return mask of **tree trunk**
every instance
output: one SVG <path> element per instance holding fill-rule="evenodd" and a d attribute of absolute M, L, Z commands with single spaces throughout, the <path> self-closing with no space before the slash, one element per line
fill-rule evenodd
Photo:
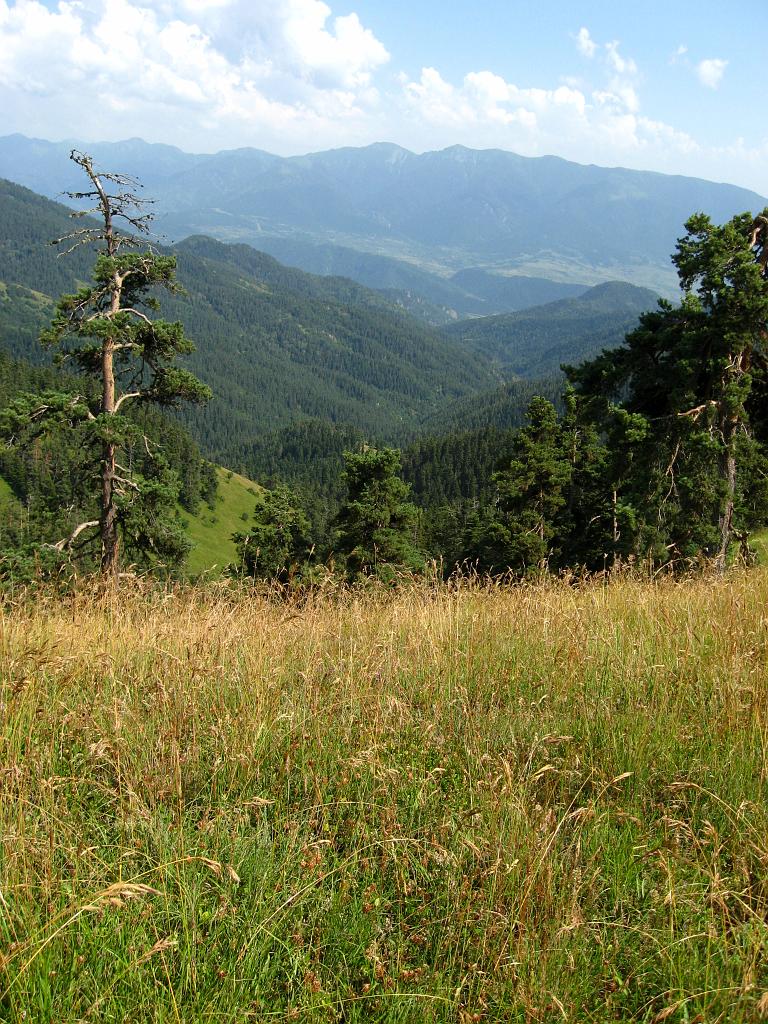
<path fill-rule="evenodd" d="M 725 497 L 718 523 L 720 532 L 720 546 L 715 564 L 718 571 L 723 574 L 727 567 L 728 552 L 734 536 L 734 512 L 737 470 L 735 446 L 737 435 L 742 423 L 742 412 L 729 408 L 723 408 L 721 403 L 722 428 L 721 435 L 723 440 L 722 475 L 725 485 Z M 751 352 L 746 348 L 739 352 L 735 353 L 730 360 L 729 375 L 726 379 L 726 384 L 733 382 L 738 385 L 742 382 L 744 375 L 749 372 L 751 364 Z"/>
<path fill-rule="evenodd" d="M 102 485 L 100 526 L 102 547 L 101 569 L 105 576 L 116 578 L 119 564 L 119 538 L 117 526 L 117 510 L 115 506 L 116 446 L 112 441 L 105 441 L 103 448 L 102 463 Z M 102 350 L 102 414 L 113 415 L 115 411 L 114 350 L 113 339 L 108 337 L 104 340 Z"/>
<path fill-rule="evenodd" d="M 613 553 L 613 563 L 612 567 L 614 571 L 618 570 L 620 566 L 621 560 L 619 553 L 618 547 L 620 536 L 619 526 L 617 512 L 617 507 L 618 501 L 616 487 L 612 492 L 612 531 Z"/>
<path fill-rule="evenodd" d="M 111 443 L 105 443 L 103 450 L 102 477 L 102 511 L 100 523 L 102 547 L 101 569 L 104 575 L 116 578 L 118 572 L 119 558 L 119 537 L 117 527 L 117 512 L 114 502 L 115 474 L 115 445 Z"/>
<path fill-rule="evenodd" d="M 734 447 L 738 421 L 730 416 L 724 426 L 723 435 L 724 443 L 723 466 L 723 475 L 726 487 L 725 499 L 719 519 L 720 539 L 720 546 L 715 564 L 718 571 L 722 573 L 726 571 L 728 551 L 733 537 L 733 524 L 736 482 L 736 459 Z"/>

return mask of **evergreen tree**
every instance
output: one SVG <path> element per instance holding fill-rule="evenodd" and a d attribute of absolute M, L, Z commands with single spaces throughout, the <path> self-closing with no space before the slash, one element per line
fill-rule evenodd
<path fill-rule="evenodd" d="M 477 549 L 481 568 L 496 572 L 508 569 L 523 572 L 545 567 L 558 560 L 563 529 L 562 516 L 567 504 L 568 490 L 573 474 L 573 466 L 564 442 L 563 431 L 554 406 L 545 399 L 534 396 L 527 410 L 528 425 L 519 431 L 514 441 L 511 460 L 494 474 L 496 493 L 495 513 L 490 520 L 478 523 L 472 540 Z"/>
<path fill-rule="evenodd" d="M 258 495 L 253 515 L 254 521 L 246 533 L 239 533 L 234 536 L 238 551 L 236 571 L 256 578 L 276 580 L 285 583 L 290 581 L 310 559 L 313 547 L 310 537 L 310 523 L 295 492 L 284 486 L 279 486 L 272 490 L 265 490 Z"/>
<path fill-rule="evenodd" d="M 768 327 L 768 214 L 768 210 L 755 219 L 745 213 L 718 227 L 702 214 L 690 218 L 673 259 L 686 295 L 679 306 L 660 301 L 658 309 L 641 316 L 639 326 L 627 336 L 625 345 L 567 372 L 608 440 L 608 469 L 616 518 L 624 518 L 623 540 L 613 548 L 665 560 L 677 557 L 689 560 L 703 553 L 723 570 L 731 543 L 766 518 L 761 489 L 753 487 L 754 472 L 766 470 L 764 442 L 768 439 L 763 411 L 768 365 L 765 340 Z"/>
<path fill-rule="evenodd" d="M 390 580 L 399 568 L 417 572 L 423 569 L 424 557 L 415 545 L 414 538 L 418 515 L 417 507 L 409 500 L 410 488 L 399 476 L 401 465 L 400 452 L 394 449 L 365 447 L 361 452 L 344 452 L 345 470 L 343 477 L 348 493 L 339 513 L 336 551 L 345 558 L 347 570 L 351 577 L 374 575 Z"/>
<path fill-rule="evenodd" d="M 699 363 L 699 402 L 687 411 L 677 414 L 696 419 L 701 415 L 709 423 L 718 441 L 722 496 L 717 511 L 719 533 L 718 566 L 724 570 L 728 549 L 733 536 L 737 497 L 738 450 L 740 439 L 750 434 L 747 408 L 755 374 L 766 376 L 766 340 L 768 328 L 768 211 L 767 207 L 755 220 L 745 213 L 721 226 L 713 225 L 708 217 L 699 213 L 686 223 L 687 235 L 679 241 L 673 262 L 677 268 L 681 285 L 692 299 L 694 293 L 698 301 L 703 350 Z"/>
<path fill-rule="evenodd" d="M 190 373 L 173 365 L 176 357 L 194 349 L 180 324 L 152 318 L 157 288 L 175 291 L 175 259 L 141 247 L 136 236 L 148 233 L 151 216 L 143 212 L 143 202 L 132 190 L 138 183 L 123 175 L 98 172 L 89 156 L 73 150 L 71 157 L 88 178 L 89 188 L 70 197 L 96 205 L 74 217 L 97 213 L 100 222 L 82 227 L 57 240 L 68 245 L 68 253 L 83 245 L 97 248 L 92 283 L 59 300 L 52 326 L 40 336 L 44 344 L 54 345 L 84 373 L 97 380 L 97 391 L 85 386 L 83 394 L 74 395 L 55 392 L 17 399 L 4 413 L 2 428 L 6 436 L 24 444 L 55 428 L 70 426 L 80 433 L 83 451 L 91 454 L 93 471 L 85 475 L 88 485 L 98 492 L 98 517 L 80 522 L 54 546 L 60 551 L 70 547 L 81 535 L 98 528 L 102 571 L 113 578 L 118 572 L 120 533 L 161 558 L 177 559 L 181 552 L 179 530 L 167 519 L 178 492 L 178 483 L 158 456 L 151 456 L 155 466 L 148 477 L 127 464 L 126 452 L 143 444 L 148 455 L 151 451 L 141 429 L 122 410 L 126 403 L 152 402 L 171 407 L 181 400 L 205 401 L 211 393 Z M 122 233 L 121 223 L 137 234 Z"/>
<path fill-rule="evenodd" d="M 560 566 L 583 567 L 593 570 L 602 569 L 609 558 L 614 563 L 618 556 L 616 548 L 620 540 L 623 520 L 623 511 L 617 507 L 616 496 L 608 478 L 608 452 L 594 423 L 586 416 L 582 403 L 573 388 L 568 386 L 563 397 L 564 414 L 561 423 L 561 442 L 563 454 L 570 466 L 570 474 L 565 494 L 566 501 L 558 518 L 561 550 L 559 561 Z"/>

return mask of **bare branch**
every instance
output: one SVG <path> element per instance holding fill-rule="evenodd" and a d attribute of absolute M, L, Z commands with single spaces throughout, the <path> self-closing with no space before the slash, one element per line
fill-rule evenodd
<path fill-rule="evenodd" d="M 714 400 L 710 400 L 687 411 L 677 413 L 677 417 L 692 417 L 695 421 L 707 407 L 717 406 L 717 402 Z"/>
<path fill-rule="evenodd" d="M 141 391 L 135 391 L 133 392 L 128 392 L 119 397 L 116 402 L 114 408 L 114 413 L 117 413 L 121 405 L 126 401 L 133 398 L 141 397 L 142 393 Z"/>
<path fill-rule="evenodd" d="M 153 321 L 144 313 L 132 307 L 122 307 L 120 312 L 125 313 L 130 313 L 148 325 L 153 327 Z M 132 345 L 131 347 L 136 347 Z"/>
<path fill-rule="evenodd" d="M 119 476 L 116 473 L 113 477 L 113 480 L 121 484 L 125 487 L 131 488 L 137 492 L 141 492 L 139 486 L 134 482 L 126 478 Z"/>
<path fill-rule="evenodd" d="M 52 240 L 51 245 L 57 245 L 77 235 L 80 236 L 68 248 L 57 253 L 57 257 L 69 255 L 82 245 L 91 244 L 99 240 L 103 236 L 92 234 L 87 228 L 82 232 L 76 232 L 69 236 L 64 236 L 64 238 Z"/>
<path fill-rule="evenodd" d="M 662 521 L 662 507 L 667 504 L 672 495 L 677 495 L 678 492 L 675 475 L 675 466 L 681 447 L 681 441 L 678 441 L 664 474 L 670 478 L 670 483 L 668 491 L 660 503 L 658 514 L 659 521 Z"/>
<path fill-rule="evenodd" d="M 72 545 L 72 544 L 83 531 L 90 528 L 98 527 L 100 523 L 99 519 L 80 523 L 68 537 L 61 540 L 54 544 L 44 545 L 60 552 Z"/>
<path fill-rule="evenodd" d="M 149 458 L 154 459 L 154 455 L 152 453 L 150 449 L 151 444 L 155 449 L 159 449 L 160 445 L 151 441 L 145 433 L 143 439 L 145 450 Z"/>

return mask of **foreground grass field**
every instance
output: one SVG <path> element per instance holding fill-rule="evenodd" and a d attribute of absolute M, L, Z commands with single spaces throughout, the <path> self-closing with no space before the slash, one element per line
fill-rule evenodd
<path fill-rule="evenodd" d="M 295 607 L 224 589 L 43 601 L 1 612 L 2 744 L 0 751 L 0 1018 L 4 1021 L 375 1021 L 396 1022 L 555 1021 L 752 1022 L 768 1016 L 768 572 L 762 569 L 725 580 L 532 586 L 511 589 L 447 588 L 317 597 Z"/>

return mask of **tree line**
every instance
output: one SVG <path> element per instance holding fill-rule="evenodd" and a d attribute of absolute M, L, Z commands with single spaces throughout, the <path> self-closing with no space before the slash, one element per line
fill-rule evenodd
<path fill-rule="evenodd" d="M 340 513 L 335 542 L 354 574 L 382 564 L 414 567 L 414 557 L 439 559 L 448 573 L 461 566 L 489 574 L 525 573 L 578 567 L 593 571 L 639 561 L 682 568 L 708 563 L 723 571 L 735 547 L 749 561 L 749 535 L 768 521 L 768 209 L 756 217 L 744 213 L 719 226 L 702 213 L 689 218 L 673 258 L 684 298 L 677 306 L 665 301 L 641 316 L 625 343 L 566 371 L 568 386 L 559 411 L 550 400 L 537 395 L 528 404 L 525 427 L 509 433 L 487 430 L 443 440 L 443 473 L 435 471 L 438 442 L 431 442 L 431 459 L 413 460 L 414 482 L 433 497 L 421 511 L 413 505 L 399 477 L 400 455 L 388 449 L 345 454 L 348 495 Z M 258 544 L 259 530 L 280 528 L 268 515 L 268 500 L 261 504 L 249 542 Z M 451 485 L 474 493 L 460 500 L 440 501 Z M 267 574 L 276 567 L 249 560 L 248 572 Z M 298 571 L 301 561 L 285 549 L 284 561 Z M 399 559 L 392 532 L 400 532 L 404 555 Z M 494 448 L 498 456 L 490 473 L 487 459 Z M 425 485 L 425 465 L 434 471 Z M 366 473 L 369 490 L 359 493 Z M 375 536 L 386 522 L 388 533 Z"/>
<path fill-rule="evenodd" d="M 239 534 L 236 572 L 285 580 L 311 578 L 318 565 L 333 564 L 351 578 L 419 572 L 429 560 L 497 575 L 581 567 L 591 571 L 643 559 L 678 567 L 706 561 L 723 570 L 736 543 L 748 558 L 750 532 L 768 522 L 768 356 L 768 209 L 756 217 L 744 213 L 719 226 L 702 213 L 689 218 L 673 258 L 684 298 L 677 305 L 661 300 L 626 336 L 625 343 L 566 371 L 568 386 L 558 403 L 538 394 L 530 398 L 523 427 L 509 431 L 487 428 L 442 443 L 425 441 L 407 466 L 423 504 L 416 505 L 398 450 L 355 443 L 344 455 L 344 472 L 327 486 L 339 495 L 338 512 L 327 515 L 281 482 L 258 495 L 249 525 Z M 74 198 L 91 203 L 98 218 L 58 239 L 68 251 L 96 250 L 91 283 L 59 299 L 51 325 L 41 337 L 81 372 L 65 386 L 15 395 L 0 412 L 0 433 L 7 441 L 0 468 L 16 489 L 39 496 L 38 548 L 50 557 L 85 556 L 90 547 L 108 578 L 118 575 L 121 547 L 147 564 L 172 568 L 182 563 L 186 544 L 176 510 L 180 501 L 188 507 L 215 488 L 215 475 L 176 432 L 176 444 L 187 452 L 169 460 L 167 446 L 154 442 L 151 406 L 173 408 L 182 402 L 206 402 L 210 390 L 175 361 L 193 350 L 181 324 L 157 317 L 159 292 L 176 292 L 176 259 L 141 243 L 150 220 L 130 178 L 96 171 L 88 155 L 72 152 L 88 182 Z M 325 475 L 331 475 L 333 439 L 321 429 L 295 433 L 298 450 L 325 452 Z M 19 549 L 19 531 L 6 526 L 3 549 Z M 279 475 L 279 461 L 266 445 L 263 455 Z M 63 497 L 69 502 L 63 515 L 53 509 Z"/>

